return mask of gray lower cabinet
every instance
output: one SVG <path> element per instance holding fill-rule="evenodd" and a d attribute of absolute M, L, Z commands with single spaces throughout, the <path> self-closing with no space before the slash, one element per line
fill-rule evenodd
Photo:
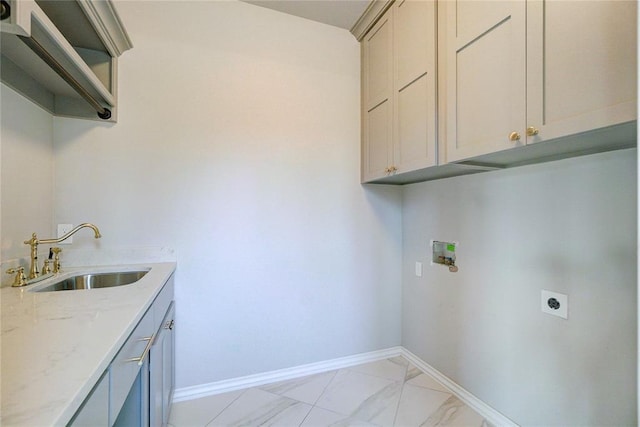
<path fill-rule="evenodd" d="M 101 379 L 68 425 L 75 426 L 159 427 L 167 425 L 174 385 L 174 326 L 173 277 L 172 275 L 120 350 Z"/>
<path fill-rule="evenodd" d="M 149 363 L 150 363 L 150 421 L 151 426 L 160 426 L 165 427 L 168 423 L 171 402 L 173 397 L 175 373 L 174 354 L 175 352 L 174 323 L 175 304 L 172 302 L 161 325 L 151 350 Z"/>

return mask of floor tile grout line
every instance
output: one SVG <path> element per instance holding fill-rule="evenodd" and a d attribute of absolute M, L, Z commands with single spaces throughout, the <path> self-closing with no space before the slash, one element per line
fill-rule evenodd
<path fill-rule="evenodd" d="M 314 403 L 313 408 L 317 408 L 324 411 L 329 411 L 340 415 L 341 416 L 345 417 L 349 417 L 350 415 L 343 414 L 334 410 L 328 409 L 322 406 L 319 406 L 318 403 L 321 399 L 327 392 L 327 391 L 331 385 L 335 380 L 339 372 L 342 371 L 349 369 L 347 368 L 341 368 L 341 369 L 334 370 L 332 379 L 330 380 L 324 388 L 322 392 L 318 397 Z"/>
<path fill-rule="evenodd" d="M 311 406 L 309 410 L 303 419 L 298 425 L 298 427 L 302 426 L 311 413 L 315 407 L 316 406 L 310 405 Z"/>
<path fill-rule="evenodd" d="M 333 374 L 332 377 L 323 388 L 322 392 L 317 397 L 312 404 L 296 399 L 266 390 L 262 388 L 263 386 L 250 387 L 246 390 L 253 389 L 257 389 L 263 392 L 265 392 L 282 399 L 286 399 L 294 401 L 309 406 L 309 410 L 303 419 L 298 426 L 298 427 L 302 425 L 306 420 L 309 416 L 311 412 L 316 406 L 317 402 L 324 393 L 329 384 L 333 381 L 338 370 L 326 372 L 328 374 Z M 321 375 L 326 373 L 319 373 L 321 374 L 314 374 L 307 376 L 310 377 L 317 376 Z"/>
<path fill-rule="evenodd" d="M 440 390 L 430 387 L 417 384 L 411 384 L 407 382 L 406 382 L 409 386 L 416 387 L 429 390 L 447 394 L 455 395 L 455 393 L 447 387 L 443 385 L 432 376 L 416 367 L 421 373 L 421 375 L 424 375 L 436 382 L 440 387 L 446 390 L 447 391 Z"/>
<path fill-rule="evenodd" d="M 331 372 L 333 374 L 332 377 L 327 383 L 324 387 L 322 391 L 315 400 L 312 406 L 315 408 L 318 402 L 325 393 L 330 384 L 334 381 L 337 374 L 338 370 L 333 370 L 335 371 Z"/>
<path fill-rule="evenodd" d="M 399 411 L 400 404 L 402 400 L 402 397 L 404 393 L 405 386 L 407 382 L 406 380 L 409 369 L 410 363 L 409 361 L 405 367 L 404 377 L 402 381 L 402 385 L 399 398 L 397 403 L 396 405 L 395 414 L 394 412 L 393 426 L 397 425 L 396 424 Z"/>
<path fill-rule="evenodd" d="M 431 375 L 429 373 L 425 372 L 418 367 L 409 362 L 409 365 L 414 367 L 416 369 L 423 375 L 429 378 L 438 384 L 442 388 L 447 391 L 440 390 L 430 387 L 417 384 L 409 384 L 410 386 L 419 388 L 426 389 L 442 393 L 450 394 L 455 396 L 456 394 L 451 390 L 447 387 L 442 384 L 435 378 Z M 409 383 L 406 380 L 405 383 Z M 417 378 L 419 376 L 413 378 Z"/>
<path fill-rule="evenodd" d="M 205 427 L 209 426 L 213 422 L 218 418 L 234 403 L 239 399 L 247 392 L 253 390 L 262 393 L 266 393 L 273 396 L 277 400 L 283 400 L 295 402 L 291 406 L 299 405 L 297 404 L 309 406 L 309 413 L 313 407 L 313 406 L 305 402 L 290 397 L 284 396 L 265 390 L 261 389 L 259 385 L 256 387 L 249 387 L 243 390 L 241 394 L 235 399 L 231 402 L 214 418 L 205 425 Z M 284 410 L 291 408 L 289 407 Z"/>
<path fill-rule="evenodd" d="M 331 375 L 331 378 L 323 388 L 321 392 L 319 393 L 317 398 L 311 403 L 303 401 L 290 397 L 266 390 L 263 389 L 264 386 L 268 386 L 270 384 L 261 385 L 263 386 L 251 387 L 272 394 L 276 396 L 293 400 L 310 406 L 315 409 L 317 403 L 323 395 L 328 387 L 334 379 L 338 371 L 339 370 L 333 370 L 335 371 L 330 371 L 322 373 L 310 375 L 306 377 L 316 377 L 324 375 Z M 300 378 L 306 378 L 305 376 Z"/>
<path fill-rule="evenodd" d="M 379 374 L 371 373 L 366 373 L 352 369 L 354 368 L 372 363 L 381 362 L 379 361 L 389 360 L 389 358 L 385 359 L 382 359 L 378 361 L 364 363 L 364 364 L 350 366 L 340 369 L 348 370 L 361 374 L 372 376 L 374 377 L 392 381 L 403 381 L 403 379 L 396 379 L 383 376 Z M 406 362 L 410 363 L 409 361 Z"/>
<path fill-rule="evenodd" d="M 436 389 L 429 387 L 419 385 L 415 384 L 411 384 L 407 383 L 409 386 L 428 390 L 445 394 L 449 394 L 454 395 L 453 391 L 447 389 L 446 391 Z"/>
<path fill-rule="evenodd" d="M 242 390 L 242 392 L 238 394 L 238 396 L 226 405 L 218 414 L 208 421 L 205 425 L 205 427 L 207 427 L 225 411 L 251 388 L 247 388 L 247 389 Z"/>
<path fill-rule="evenodd" d="M 329 410 L 316 405 L 318 402 L 335 379 L 339 371 L 348 371 L 354 374 L 366 377 L 375 378 L 388 382 L 391 384 L 401 384 L 400 391 L 402 391 L 410 363 L 406 358 L 402 357 L 406 364 L 403 364 L 403 374 L 400 379 L 390 378 L 387 376 L 377 375 L 372 373 L 359 371 L 352 368 L 382 361 L 390 361 L 391 358 L 382 359 L 379 361 L 369 362 L 358 365 L 349 366 L 335 371 L 334 377 L 327 385 L 314 404 L 314 408 L 319 408 L 324 410 Z M 345 414 L 337 413 L 344 417 L 353 418 L 353 414 Z M 361 420 L 372 425 L 376 425 L 369 420 Z M 394 422 L 399 404 L 399 399 L 396 408 L 396 413 L 394 413 Z M 338 412 L 330 410 L 328 411 L 336 413 Z"/>

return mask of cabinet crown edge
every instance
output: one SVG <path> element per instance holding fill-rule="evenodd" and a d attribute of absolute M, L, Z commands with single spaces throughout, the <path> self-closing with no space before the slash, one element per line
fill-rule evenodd
<path fill-rule="evenodd" d="M 353 26 L 350 31 L 353 36 L 359 41 L 361 41 L 365 35 L 388 9 L 395 0 L 372 0 L 371 2 L 362 15 Z"/>

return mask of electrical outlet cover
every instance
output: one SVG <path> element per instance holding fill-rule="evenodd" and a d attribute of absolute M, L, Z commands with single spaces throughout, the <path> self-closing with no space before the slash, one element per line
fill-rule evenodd
<path fill-rule="evenodd" d="M 541 293 L 541 308 L 542 312 L 563 318 L 568 320 L 568 295 L 555 292 L 543 289 Z"/>

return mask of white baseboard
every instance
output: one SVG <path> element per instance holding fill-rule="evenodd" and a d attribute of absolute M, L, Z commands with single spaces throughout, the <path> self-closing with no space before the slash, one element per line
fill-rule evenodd
<path fill-rule="evenodd" d="M 359 354 L 305 365 L 225 380 L 194 386 L 176 389 L 174 395 L 173 402 L 178 402 L 241 389 L 292 379 L 314 374 L 321 373 L 365 363 L 371 362 L 397 356 L 402 354 L 402 347 L 393 347 L 388 349 Z"/>
<path fill-rule="evenodd" d="M 514 422 L 482 401 L 424 361 L 403 347 L 398 346 L 383 350 L 376 351 L 314 363 L 258 374 L 176 389 L 173 398 L 173 402 L 179 402 L 262 385 L 345 368 L 352 366 L 398 356 L 404 357 L 422 371 L 430 375 L 448 389 L 462 401 L 476 411 L 494 426 L 518 426 Z"/>
<path fill-rule="evenodd" d="M 428 364 L 405 348 L 401 346 L 401 355 L 422 371 L 430 375 L 448 389 L 462 401 L 482 416 L 491 424 L 495 426 L 501 426 L 517 427 L 517 424 L 463 388 L 436 369 Z"/>

